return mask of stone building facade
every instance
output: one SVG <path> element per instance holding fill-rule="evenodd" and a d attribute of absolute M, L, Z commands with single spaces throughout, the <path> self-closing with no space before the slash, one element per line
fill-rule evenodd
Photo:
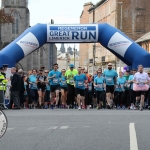
<path fill-rule="evenodd" d="M 80 17 L 80 22 L 81 24 L 88 23 L 107 23 L 119 29 L 132 39 L 136 40 L 146 33 L 150 31 L 150 19 L 149 15 L 150 11 L 150 5 L 149 0 L 101 0 L 95 5 L 91 3 L 92 2 L 84 4 L 83 10 Z M 96 53 L 95 55 L 96 59 L 96 63 L 99 65 L 104 65 L 108 62 L 110 62 L 114 63 L 114 65 L 118 66 L 119 64 L 119 60 L 110 52 L 98 43 L 96 43 Z M 91 44 L 84 44 L 84 48 L 81 43 L 80 46 L 80 60 L 79 62 L 80 66 L 85 66 L 85 60 L 89 60 L 88 61 L 93 59 L 93 43 L 89 43 Z M 122 21 L 121 18 L 121 4 L 122 6 Z M 122 65 L 124 65 L 123 62 Z"/>
<path fill-rule="evenodd" d="M 0 47 L 0 49 L 2 49 L 14 40 L 20 35 L 28 28 L 30 27 L 30 12 L 28 8 L 28 0 L 2 0 L 2 9 L 3 7 L 6 13 L 10 13 L 14 18 L 14 24 L 5 24 L 1 26 Z M 57 49 L 55 45 L 56 44 L 46 44 L 34 52 L 27 56 L 19 62 L 16 65 L 17 68 L 21 68 L 26 71 L 33 68 L 38 69 L 42 66 L 45 66 L 46 69 L 52 69 L 51 64 L 57 61 Z M 50 53 L 51 55 L 51 56 L 49 55 Z"/>

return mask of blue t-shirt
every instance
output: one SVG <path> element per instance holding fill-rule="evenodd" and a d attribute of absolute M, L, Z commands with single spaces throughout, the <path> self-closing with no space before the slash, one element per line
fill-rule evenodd
<path fill-rule="evenodd" d="M 36 77 L 38 76 L 34 75 L 36 76 L 32 75 L 30 75 L 29 78 L 29 82 L 33 82 L 32 83 L 30 86 L 31 89 L 37 89 L 37 84 L 35 83 L 37 78 Z"/>
<path fill-rule="evenodd" d="M 25 89 L 24 96 L 28 95 L 27 94 L 26 88 L 27 84 L 28 83 L 24 82 L 24 87 Z"/>
<path fill-rule="evenodd" d="M 134 75 L 130 75 L 128 80 L 130 80 L 130 81 L 134 79 Z M 132 82 L 130 88 L 133 89 L 133 84 Z"/>
<path fill-rule="evenodd" d="M 105 70 L 103 74 L 105 78 L 106 84 L 107 85 L 114 85 L 114 80 L 117 76 L 118 78 L 118 76 L 117 72 L 113 69 L 109 70 L 108 68 L 107 70 Z"/>
<path fill-rule="evenodd" d="M 121 92 L 125 90 L 124 87 L 125 82 L 126 84 L 126 78 L 124 77 L 120 78 L 119 76 L 117 79 L 116 89 L 114 90 L 117 91 Z"/>
<path fill-rule="evenodd" d="M 97 92 L 98 91 L 103 91 L 104 89 L 104 84 L 105 80 L 104 77 L 100 76 L 102 77 L 97 77 L 94 79 L 94 83 L 99 86 L 95 88 Z"/>
<path fill-rule="evenodd" d="M 48 82 L 46 85 L 46 90 L 49 91 L 50 91 L 50 84 Z"/>
<path fill-rule="evenodd" d="M 85 89 L 84 83 L 86 79 L 87 81 L 87 77 L 83 74 L 79 75 L 74 76 L 74 80 L 76 85 L 76 88 L 83 89 Z"/>
<path fill-rule="evenodd" d="M 48 77 L 52 77 L 53 75 L 57 75 L 53 78 L 49 79 L 50 85 L 59 85 L 60 83 L 61 72 L 57 71 L 59 70 L 55 71 L 53 69 L 50 73 L 49 71 Z"/>
<path fill-rule="evenodd" d="M 63 87 L 67 87 L 66 77 L 62 75 L 61 78 L 60 86 Z"/>

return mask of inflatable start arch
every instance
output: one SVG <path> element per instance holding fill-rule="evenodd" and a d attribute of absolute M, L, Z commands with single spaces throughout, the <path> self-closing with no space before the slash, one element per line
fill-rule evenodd
<path fill-rule="evenodd" d="M 9 64 L 9 67 L 13 67 L 18 62 L 26 56 L 46 43 L 87 43 L 100 42 L 103 46 L 109 50 L 125 63 L 133 68 L 135 68 L 140 64 L 141 64 L 146 68 L 150 68 L 150 54 L 145 50 L 124 34 L 119 30 L 105 23 L 101 23 L 103 24 L 90 24 L 68 25 L 62 25 L 42 24 L 38 24 L 30 28 L 29 28 L 21 35 L 1 51 L 0 52 L 0 66 L 2 66 L 2 64 Z"/>

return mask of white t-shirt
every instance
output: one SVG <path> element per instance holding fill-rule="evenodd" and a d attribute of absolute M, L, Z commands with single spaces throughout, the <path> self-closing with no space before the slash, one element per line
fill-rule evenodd
<path fill-rule="evenodd" d="M 149 77 L 147 73 L 145 72 L 142 73 L 138 72 L 136 73 L 135 74 L 133 80 L 136 80 L 134 81 L 138 82 L 142 84 L 144 82 L 145 82 L 149 81 Z"/>

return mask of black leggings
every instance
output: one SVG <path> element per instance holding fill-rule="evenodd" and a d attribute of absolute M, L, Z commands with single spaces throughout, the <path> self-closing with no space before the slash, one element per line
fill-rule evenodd
<path fill-rule="evenodd" d="M 85 101 L 85 106 L 89 105 L 88 102 L 88 88 L 86 88 L 84 93 Z"/>
<path fill-rule="evenodd" d="M 125 98 L 125 92 L 120 92 L 116 91 L 115 94 L 115 105 L 118 106 L 118 105 L 120 106 L 122 105 L 120 104 L 125 105 L 125 101 L 124 96 Z"/>
<path fill-rule="evenodd" d="M 149 90 L 146 92 L 145 97 L 145 101 L 149 100 L 148 101 L 148 106 L 150 106 L 150 87 Z"/>
<path fill-rule="evenodd" d="M 100 101 L 102 101 L 104 106 L 105 106 L 105 100 L 104 96 L 105 92 L 103 91 L 96 91 L 97 103 L 98 105 Z"/>
<path fill-rule="evenodd" d="M 88 91 L 88 100 L 87 105 L 92 105 L 92 91 Z"/>
<path fill-rule="evenodd" d="M 73 108 L 74 104 L 75 94 L 75 90 L 74 85 L 67 84 L 68 94 L 67 104 L 70 105 L 71 104 Z"/>
<path fill-rule="evenodd" d="M 134 104 L 135 104 L 136 100 L 136 96 L 135 91 L 134 92 L 131 88 L 129 92 L 130 96 L 130 102 Z"/>
<path fill-rule="evenodd" d="M 37 90 L 31 89 L 30 88 L 31 101 L 33 102 L 37 102 L 38 100 L 38 94 Z"/>

